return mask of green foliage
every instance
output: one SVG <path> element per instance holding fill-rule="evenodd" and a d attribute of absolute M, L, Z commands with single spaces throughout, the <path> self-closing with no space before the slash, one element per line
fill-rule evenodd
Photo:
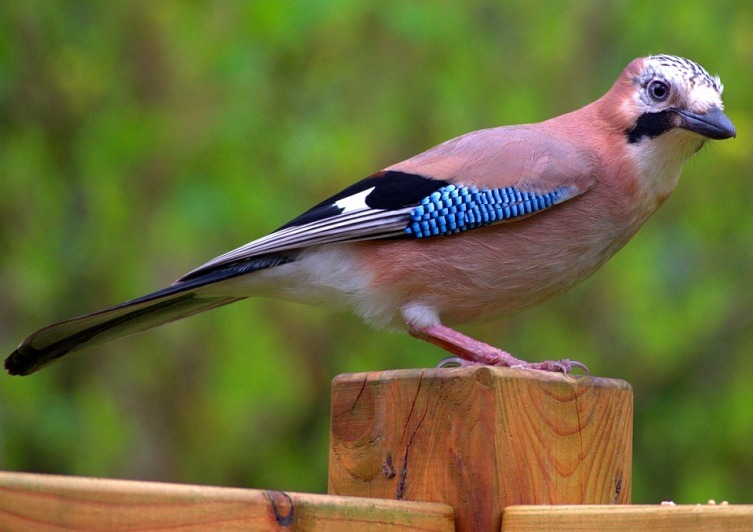
<path fill-rule="evenodd" d="M 710 498 L 750 503 L 753 499 L 753 267 L 753 153 L 746 138 L 753 124 L 750 66 L 753 61 L 753 6 L 748 2 L 510 2 L 310 1 L 89 3 L 36 1 L 6 2 L 0 7 L 0 295 L 0 338 L 7 354 L 24 335 L 45 323 L 103 307 L 162 286 L 211 257 L 266 233 L 352 181 L 458 134 L 494 125 L 538 120 L 579 107 L 604 93 L 630 58 L 653 53 L 671 53 L 695 59 L 726 82 L 726 106 L 741 138 L 711 145 L 690 163 L 674 196 L 628 246 L 590 281 L 555 301 L 504 322 L 470 327 L 472 333 L 528 359 L 569 356 L 586 362 L 597 374 L 626 378 L 635 388 L 634 502 L 703 502 Z M 26 380 L 0 376 L 0 468 L 8 469 L 315 491 L 326 489 L 329 383 L 340 372 L 434 365 L 441 353 L 406 336 L 374 331 L 350 316 L 274 301 L 254 299 L 77 355 Z"/>

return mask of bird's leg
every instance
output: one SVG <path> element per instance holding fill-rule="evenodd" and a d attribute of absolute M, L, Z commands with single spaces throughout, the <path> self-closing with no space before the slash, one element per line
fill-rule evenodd
<path fill-rule="evenodd" d="M 422 328 L 415 328 L 409 325 L 409 332 L 412 336 L 436 345 L 457 356 L 459 359 L 446 359 L 442 362 L 454 362 L 461 366 L 474 365 L 488 365 L 569 373 L 574 368 L 579 368 L 590 374 L 588 368 L 582 363 L 565 359 L 557 361 L 547 361 L 535 363 L 530 363 L 517 358 L 502 350 L 467 336 L 449 327 L 440 324 Z"/>
<path fill-rule="evenodd" d="M 481 365 L 495 365 L 511 367 L 525 365 L 525 361 L 521 360 L 502 350 L 467 336 L 449 327 L 440 324 L 419 329 L 410 327 L 409 333 L 414 337 L 436 345 L 470 363 Z"/>

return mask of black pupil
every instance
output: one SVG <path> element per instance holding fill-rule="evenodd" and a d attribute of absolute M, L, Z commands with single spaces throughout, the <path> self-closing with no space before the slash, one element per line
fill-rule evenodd
<path fill-rule="evenodd" d="M 667 93 L 667 88 L 665 84 L 657 82 L 652 85 L 651 89 L 651 93 L 654 98 L 658 99 L 662 99 L 666 97 Z"/>

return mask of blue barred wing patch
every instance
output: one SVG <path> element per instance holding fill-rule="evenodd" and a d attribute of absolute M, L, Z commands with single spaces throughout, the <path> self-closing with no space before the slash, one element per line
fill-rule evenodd
<path fill-rule="evenodd" d="M 514 187 L 507 187 L 495 189 L 481 189 L 470 187 L 446 185 L 422 200 L 420 204 L 411 210 L 409 225 L 405 228 L 405 233 L 417 238 L 452 234 L 502 221 L 509 220 L 535 213 L 567 200 L 573 196 L 571 189 L 567 187 L 561 187 L 543 194 L 524 192 Z"/>

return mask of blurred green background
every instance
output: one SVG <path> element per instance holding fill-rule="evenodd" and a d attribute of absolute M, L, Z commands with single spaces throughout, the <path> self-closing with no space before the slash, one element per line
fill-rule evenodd
<path fill-rule="evenodd" d="M 753 155 L 748 134 L 753 120 L 753 2 L 543 2 L 273 1 L 247 2 L 3 2 L 0 11 L 0 341 L 5 354 L 34 329 L 49 322 L 87 312 L 160 288 L 204 261 L 270 231 L 332 193 L 381 168 L 467 131 L 503 124 L 536 121 L 580 107 L 604 93 L 631 58 L 664 52 L 689 57 L 723 78 L 727 111 L 738 129 L 739 139 L 711 144 L 690 162 L 674 195 L 627 247 L 591 279 L 562 298 L 508 320 L 463 329 L 527 359 L 570 357 L 586 362 L 595 374 L 627 379 L 635 390 L 634 502 L 726 500 L 753 503 Z M 0 377 L 0 469 L 324 492 L 326 481 L 330 381 L 337 373 L 435 365 L 443 353 L 406 335 L 378 332 L 349 315 L 270 300 L 250 300 L 79 354 L 29 378 Z"/>

